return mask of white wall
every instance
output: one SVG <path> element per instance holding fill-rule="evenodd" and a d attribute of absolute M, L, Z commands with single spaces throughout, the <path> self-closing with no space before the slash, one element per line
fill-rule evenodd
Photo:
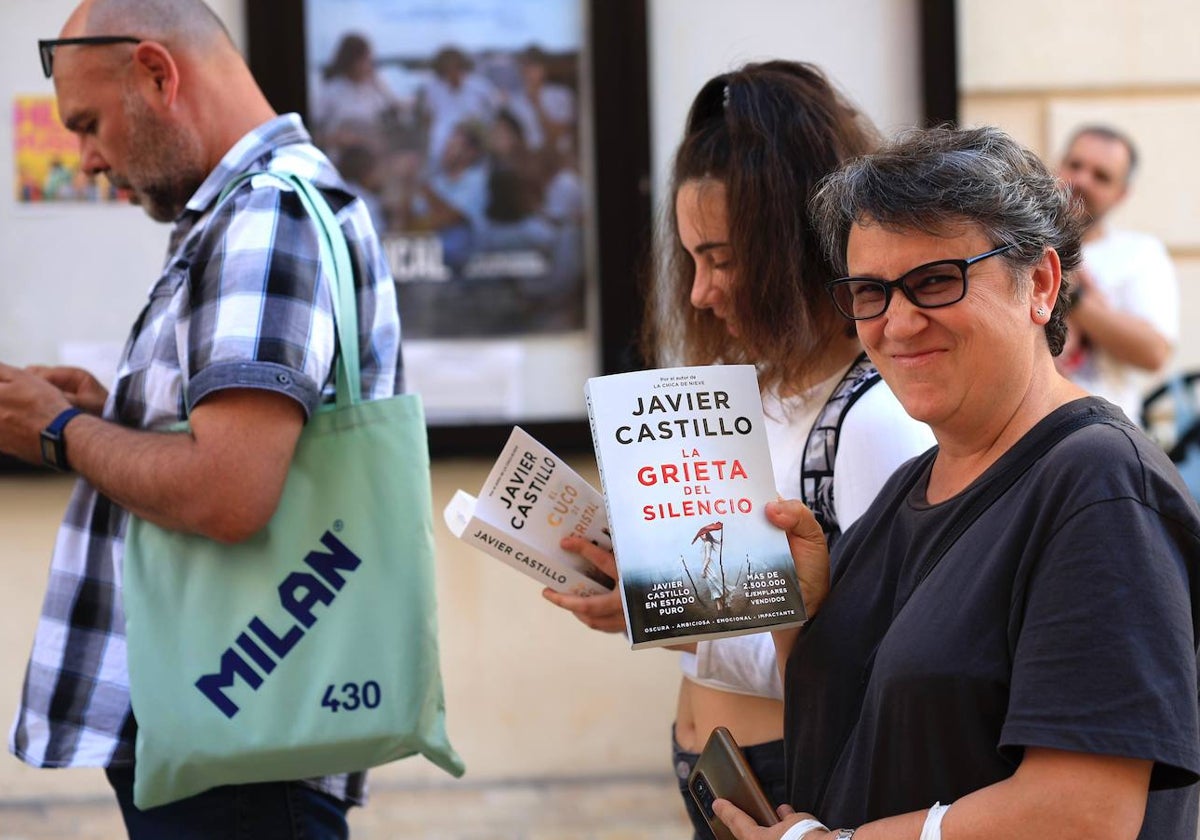
<path fill-rule="evenodd" d="M 815 63 L 886 132 L 921 121 L 922 111 L 919 72 L 918 0 L 708 0 L 649 0 L 652 159 L 656 199 L 661 202 L 674 149 L 680 139 L 688 107 L 705 80 L 749 61 L 778 57 Z"/>
<path fill-rule="evenodd" d="M 162 263 L 169 227 L 153 223 L 138 207 L 106 205 L 18 205 L 14 200 L 14 167 L 11 162 L 13 118 L 0 118 L 0 248 L 0 361 L 12 364 L 59 361 L 59 347 L 63 341 L 122 343 Z M 38 38 L 54 38 L 76 4 L 76 0 L 6 0 L 0 16 L 0 103 L 9 109 L 15 95 L 53 94 L 53 84 L 42 76 L 36 48 Z M 239 45 L 245 42 L 241 0 L 210 0 L 210 6 L 221 16 Z"/>
<path fill-rule="evenodd" d="M 958 0 L 961 117 L 964 124 L 997 124 L 1049 161 L 1057 163 L 1069 134 L 1079 125 L 1100 122 L 1125 130 L 1139 147 L 1141 160 L 1130 197 L 1112 214 L 1113 225 L 1153 233 L 1166 243 L 1176 265 L 1180 282 L 1182 331 L 1176 354 L 1167 371 L 1200 369 L 1200 333 L 1189 327 L 1200 319 L 1200 172 L 1195 165 L 1195 138 L 1200 128 L 1200 53 L 1195 44 L 1200 27 L 1200 5 L 1193 0 L 1056 0 L 1011 0 L 1003 4 L 985 0 Z"/>

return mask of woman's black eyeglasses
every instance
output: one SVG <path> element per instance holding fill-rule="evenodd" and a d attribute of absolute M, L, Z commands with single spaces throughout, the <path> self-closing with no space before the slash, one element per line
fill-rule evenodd
<path fill-rule="evenodd" d="M 1001 254 L 1015 245 L 1009 244 L 966 259 L 956 260 L 941 260 L 917 266 L 893 282 L 864 277 L 845 277 L 827 283 L 827 288 L 839 312 L 850 320 L 869 320 L 880 316 L 887 310 L 894 290 L 899 288 L 907 299 L 917 307 L 929 309 L 952 305 L 965 297 L 967 289 L 967 269 L 972 265 L 989 257 Z"/>
<path fill-rule="evenodd" d="M 121 43 L 140 43 L 143 39 L 130 36 L 88 36 L 58 39 L 41 39 L 38 43 L 41 65 L 46 78 L 52 78 L 54 50 L 59 46 L 107 45 Z"/>

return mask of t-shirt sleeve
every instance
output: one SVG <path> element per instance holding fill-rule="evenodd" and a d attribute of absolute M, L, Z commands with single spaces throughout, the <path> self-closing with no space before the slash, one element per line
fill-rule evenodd
<path fill-rule="evenodd" d="M 1198 550 L 1195 537 L 1183 533 L 1153 510 L 1135 499 L 1115 499 L 1091 505 L 1077 513 L 1052 537 L 1020 589 L 1014 593 L 1009 637 L 1014 656 L 1009 706 L 999 745 L 1017 761 L 1023 748 L 1033 746 L 1154 760 L 1153 787 L 1174 787 L 1196 781 L 1200 770 L 1196 659 L 1188 560 Z"/>
<path fill-rule="evenodd" d="M 885 382 L 880 381 L 859 397 L 846 414 L 840 431 L 833 481 L 833 499 L 839 525 L 843 532 L 868 509 L 883 485 L 899 465 L 926 451 L 936 443 L 928 426 L 913 419 L 906 413 Z"/>
<path fill-rule="evenodd" d="M 293 190 L 266 177 L 242 186 L 216 213 L 190 267 L 190 317 L 181 319 L 179 347 L 186 348 L 187 358 L 180 360 L 188 378 L 187 395 L 189 410 L 212 392 L 233 388 L 261 389 L 281 393 L 298 401 L 309 415 L 321 401 L 322 389 L 329 376 L 334 356 L 335 336 L 330 309 L 330 281 L 321 268 L 316 227 Z"/>
<path fill-rule="evenodd" d="M 1180 331 L 1180 301 L 1177 274 L 1169 253 L 1161 242 L 1151 237 L 1145 236 L 1136 238 L 1136 247 L 1126 257 L 1125 267 L 1116 304 L 1122 309 L 1148 322 L 1172 343 L 1178 342 Z"/>

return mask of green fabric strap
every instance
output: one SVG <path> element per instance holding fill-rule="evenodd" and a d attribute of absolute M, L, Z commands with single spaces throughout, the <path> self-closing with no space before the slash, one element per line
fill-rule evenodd
<path fill-rule="evenodd" d="M 242 174 L 230 181 L 222 191 L 218 199 L 218 208 L 242 182 L 262 176 L 268 176 L 284 183 L 293 189 L 319 230 L 318 241 L 322 264 L 329 266 L 332 280 L 331 307 L 339 349 L 335 375 L 336 404 L 341 407 L 361 403 L 361 381 L 357 305 L 349 249 L 336 217 L 323 196 L 309 181 L 292 173 L 260 170 Z"/>

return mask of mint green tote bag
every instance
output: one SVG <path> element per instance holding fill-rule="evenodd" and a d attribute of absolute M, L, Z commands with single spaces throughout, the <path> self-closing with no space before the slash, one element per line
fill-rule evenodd
<path fill-rule="evenodd" d="M 127 530 L 123 583 L 132 706 L 137 722 L 134 802 L 143 809 L 171 802 L 223 784 L 299 779 L 362 769 L 418 754 L 457 777 L 465 768 L 448 741 L 438 654 L 429 460 L 423 412 L 417 395 L 361 402 L 356 305 L 347 246 L 336 219 L 320 194 L 304 179 L 271 173 L 296 189 L 321 232 L 322 257 L 337 265 L 333 307 L 339 343 L 335 404 L 322 406 L 310 419 L 300 437 L 277 512 L 264 530 L 235 547 L 168 530 L 132 516 Z"/>

